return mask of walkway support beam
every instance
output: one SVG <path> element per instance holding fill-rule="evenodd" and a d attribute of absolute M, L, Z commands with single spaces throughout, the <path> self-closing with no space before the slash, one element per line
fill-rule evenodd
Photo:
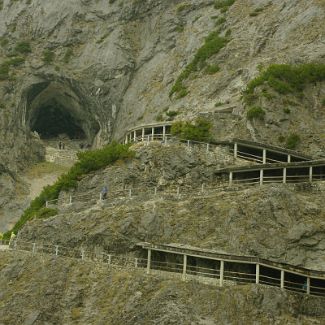
<path fill-rule="evenodd" d="M 224 276 L 224 262 L 222 259 L 220 262 L 220 273 L 219 284 L 221 288 L 223 286 Z"/>
<path fill-rule="evenodd" d="M 186 279 L 187 262 L 187 256 L 185 253 L 183 256 L 183 267 L 182 280 L 185 281 Z"/>
<path fill-rule="evenodd" d="M 266 159 L 267 153 L 266 149 L 263 149 L 263 156 L 262 160 L 263 164 L 266 164 Z"/>
<path fill-rule="evenodd" d="M 151 249 L 148 249 L 147 264 L 147 274 L 150 274 L 151 264 L 151 251 L 152 253 Z"/>
<path fill-rule="evenodd" d="M 259 284 L 260 274 L 260 265 L 258 264 L 256 264 L 256 284 Z"/>
<path fill-rule="evenodd" d="M 284 284 L 285 274 L 284 270 L 281 270 L 281 275 L 280 286 L 283 291 L 284 288 Z"/>

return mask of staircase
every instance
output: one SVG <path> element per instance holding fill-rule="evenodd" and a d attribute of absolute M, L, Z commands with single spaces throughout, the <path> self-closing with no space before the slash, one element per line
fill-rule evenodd
<path fill-rule="evenodd" d="M 61 149 L 55 148 L 51 146 L 46 146 L 46 152 L 45 159 L 47 162 L 51 162 L 56 164 L 58 165 L 67 166 L 71 166 L 78 160 L 77 155 L 78 150 L 74 149 Z"/>

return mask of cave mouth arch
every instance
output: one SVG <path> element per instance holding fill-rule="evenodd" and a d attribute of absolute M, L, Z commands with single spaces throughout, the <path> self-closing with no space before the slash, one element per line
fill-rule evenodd
<path fill-rule="evenodd" d="M 100 126 L 95 116 L 95 112 L 92 112 L 89 102 L 82 92 L 80 88 L 67 81 L 47 81 L 32 85 L 27 90 L 26 97 L 27 101 L 25 117 L 25 122 L 30 131 L 37 132 L 42 140 L 47 140 L 56 139 L 62 137 L 73 140 L 81 140 L 87 144 L 92 145 L 96 136 L 100 130 Z"/>
<path fill-rule="evenodd" d="M 72 116 L 68 110 L 55 100 L 52 100 L 45 105 L 40 107 L 37 112 L 37 115 L 31 128 L 32 131 L 35 131 L 39 134 L 40 138 L 45 140 L 62 137 L 63 136 L 68 136 L 69 139 L 74 140 L 85 140 L 87 139 L 86 135 L 79 122 Z"/>

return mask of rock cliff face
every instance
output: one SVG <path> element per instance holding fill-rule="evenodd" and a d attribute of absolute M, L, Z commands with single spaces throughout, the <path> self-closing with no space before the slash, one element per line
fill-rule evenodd
<path fill-rule="evenodd" d="M 96 148 L 113 140 L 121 140 L 126 130 L 137 125 L 169 119 L 191 119 L 205 115 L 213 124 L 213 135 L 217 141 L 237 137 L 280 145 L 289 134 L 298 134 L 301 140 L 298 149 L 317 158 L 325 157 L 324 125 L 325 88 L 324 81 L 308 82 L 299 93 L 279 93 L 265 82 L 254 91 L 254 99 L 250 104 L 242 95 L 249 82 L 274 63 L 284 64 L 325 63 L 325 4 L 323 0 L 236 0 L 232 6 L 219 8 L 214 0 L 51 0 L 0 0 L 0 217 L 6 213 L 17 215 L 26 204 L 27 190 L 20 177 L 27 167 L 45 158 L 45 140 L 55 143 L 64 135 Z M 219 168 L 244 162 L 233 159 L 229 152 L 221 147 L 212 154 L 175 145 L 152 144 L 148 146 L 137 145 L 135 159 L 109 167 L 81 179 L 75 191 L 60 193 L 57 216 L 46 219 L 34 219 L 19 232 L 19 239 L 64 245 L 68 247 L 85 245 L 91 249 L 104 248 L 123 254 L 132 254 L 138 241 L 171 242 L 221 250 L 237 254 L 248 254 L 324 271 L 325 227 L 324 184 L 312 186 L 271 185 L 201 193 L 202 182 L 208 189 L 223 182 L 214 173 Z M 321 300 L 254 286 L 220 289 L 135 274 L 111 271 L 70 260 L 54 260 L 45 256 L 14 255 L 1 252 L 0 265 L 0 324 L 185 324 L 248 323 L 253 319 L 258 323 L 291 323 L 322 324 L 325 314 Z M 131 187 L 140 192 L 145 189 L 152 191 L 127 199 L 98 202 L 99 192 L 105 182 L 109 183 L 111 191 Z M 191 65 L 205 42 L 216 35 L 224 42 L 218 51 L 206 57 L 204 68 Z M 192 70 L 182 82 L 182 94 L 171 92 L 177 80 L 190 66 Z M 264 109 L 263 119 L 248 119 L 247 112 L 251 106 Z M 174 191 L 181 185 L 180 197 L 160 196 L 159 191 Z M 70 195 L 87 197 L 67 205 Z M 158 193 L 154 196 L 153 187 L 157 187 Z"/>

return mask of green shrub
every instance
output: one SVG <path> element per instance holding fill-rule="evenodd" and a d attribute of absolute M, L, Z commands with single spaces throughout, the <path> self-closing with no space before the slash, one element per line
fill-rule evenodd
<path fill-rule="evenodd" d="M 323 98 L 322 102 L 322 106 L 325 107 L 325 98 Z"/>
<path fill-rule="evenodd" d="M 175 30 L 180 33 L 184 31 L 184 26 L 183 25 L 179 25 L 175 27 L 177 28 Z"/>
<path fill-rule="evenodd" d="M 52 51 L 47 49 L 43 51 L 43 62 L 47 64 L 51 64 L 54 60 L 55 56 L 55 53 Z"/>
<path fill-rule="evenodd" d="M 5 62 L 9 63 L 7 64 L 10 66 L 16 67 L 24 63 L 25 63 L 25 58 L 21 57 L 15 57 Z"/>
<path fill-rule="evenodd" d="M 36 215 L 37 218 L 43 218 L 45 219 L 58 214 L 58 210 L 57 209 L 47 208 L 41 208 Z"/>
<path fill-rule="evenodd" d="M 19 42 L 16 46 L 15 45 L 14 52 L 22 54 L 28 54 L 32 52 L 31 46 L 29 42 L 27 41 L 23 41 Z"/>
<path fill-rule="evenodd" d="M 0 80 L 5 80 L 9 78 L 9 76 L 10 66 L 6 64 L 4 64 L 4 63 L 0 65 Z"/>
<path fill-rule="evenodd" d="M 290 94 L 288 93 L 298 94 L 303 91 L 307 84 L 317 82 L 325 81 L 325 64 L 310 63 L 310 64 L 293 65 L 279 64 L 275 64 L 270 66 L 257 77 L 249 82 L 244 93 L 244 98 L 247 104 L 248 102 L 248 97 L 254 94 L 256 88 L 265 84 L 272 88 L 277 92 L 281 94 Z"/>
<path fill-rule="evenodd" d="M 263 120 L 265 116 L 265 112 L 262 107 L 257 106 L 253 106 L 255 107 L 251 107 L 247 112 L 247 117 L 249 120 L 258 119 Z"/>
<path fill-rule="evenodd" d="M 285 114 L 290 114 L 291 112 L 292 111 L 288 108 L 284 108 L 283 111 Z"/>
<path fill-rule="evenodd" d="M 216 20 L 215 25 L 218 26 L 224 24 L 226 22 L 226 18 L 224 17 L 220 17 L 220 18 Z"/>
<path fill-rule="evenodd" d="M 71 58 L 73 55 L 73 50 L 70 48 L 69 47 L 66 51 L 66 52 L 63 58 L 63 62 L 65 63 L 69 63 L 71 59 Z"/>
<path fill-rule="evenodd" d="M 210 141 L 211 139 L 211 131 L 212 123 L 207 120 L 202 118 L 198 118 L 194 123 L 186 122 L 181 122 L 183 121 L 176 122 L 172 125 L 171 132 L 174 135 L 180 138 L 185 140 L 206 141 Z"/>
<path fill-rule="evenodd" d="M 289 135 L 286 141 L 286 148 L 291 149 L 296 149 L 299 144 L 300 144 L 301 140 L 299 135 L 295 133 L 293 133 Z"/>
<path fill-rule="evenodd" d="M 214 106 L 217 107 L 221 106 L 225 104 L 224 102 L 216 102 Z"/>
<path fill-rule="evenodd" d="M 214 8 L 217 9 L 222 9 L 222 11 L 226 10 L 230 7 L 235 3 L 235 0 L 216 0 L 214 4 Z"/>
<path fill-rule="evenodd" d="M 211 75 L 216 73 L 220 71 L 220 67 L 218 65 L 214 65 L 214 64 L 212 65 L 208 65 L 205 69 L 205 71 L 206 73 Z"/>
<path fill-rule="evenodd" d="M 177 79 L 169 94 L 170 98 L 174 93 L 178 93 L 178 99 L 185 96 L 189 93 L 183 83 L 190 75 L 193 72 L 201 70 L 202 68 L 206 66 L 206 60 L 210 58 L 213 55 L 218 53 L 228 42 L 227 38 L 220 37 L 217 32 L 212 32 L 205 38 L 205 42 L 203 46 L 199 48 L 192 61 L 186 66 L 184 70 Z"/>
<path fill-rule="evenodd" d="M 285 137 L 281 135 L 278 137 L 278 141 L 281 143 L 283 143 L 285 141 Z"/>
<path fill-rule="evenodd" d="M 187 3 L 183 3 L 179 5 L 178 4 L 177 10 L 176 10 L 178 14 L 179 14 L 187 9 L 191 7 L 191 5 Z"/>
<path fill-rule="evenodd" d="M 133 157 L 134 153 L 129 150 L 129 146 L 115 143 L 108 145 L 101 149 L 78 153 L 79 161 L 73 165 L 67 173 L 61 176 L 54 185 L 45 187 L 39 196 L 32 201 L 29 207 L 25 210 L 23 214 L 12 230 L 5 234 L 5 238 L 10 238 L 11 232 L 17 233 L 27 221 L 35 217 L 46 217 L 46 215 L 53 215 L 54 211 L 45 210 L 44 207 L 46 201 L 57 199 L 62 190 L 68 190 L 77 186 L 77 182 L 85 175 L 92 171 L 98 170 L 112 164 L 120 159 L 125 159 Z"/>
<path fill-rule="evenodd" d="M 167 111 L 166 114 L 168 117 L 172 118 L 178 115 L 180 113 L 176 111 Z"/>
<path fill-rule="evenodd" d="M 6 38 L 2 37 L 0 39 L 0 46 L 3 47 L 7 46 L 9 42 L 10 41 Z"/>

